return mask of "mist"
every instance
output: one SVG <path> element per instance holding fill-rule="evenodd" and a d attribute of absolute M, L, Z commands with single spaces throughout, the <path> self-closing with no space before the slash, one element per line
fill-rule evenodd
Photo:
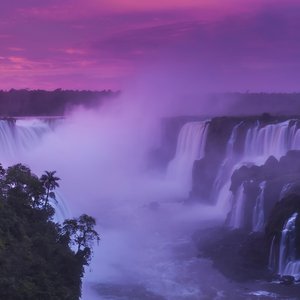
<path fill-rule="evenodd" d="M 100 245 L 94 247 L 94 256 L 90 266 L 86 268 L 83 284 L 83 300 L 110 299 L 177 299 L 219 298 L 218 291 L 223 290 L 229 296 L 237 287 L 212 267 L 209 261 L 197 258 L 198 251 L 192 239 L 192 235 L 196 230 L 224 224 L 229 208 L 227 201 L 230 186 L 225 186 L 221 195 L 226 203 L 216 203 L 220 205 L 206 205 L 201 202 L 186 204 L 191 188 L 191 171 L 194 161 L 202 157 L 190 156 L 191 152 L 187 153 L 187 160 L 177 162 L 176 153 L 163 168 L 156 168 L 150 158 L 151 151 L 160 147 L 163 141 L 162 120 L 167 117 L 186 116 L 196 116 L 202 122 L 210 120 L 212 116 L 239 115 L 265 112 L 264 107 L 256 107 L 253 111 L 251 101 L 246 101 L 244 106 L 240 104 L 241 99 L 235 95 L 217 94 L 212 95 L 208 86 L 199 83 L 199 78 L 172 70 L 152 68 L 141 74 L 135 80 L 131 80 L 127 87 L 120 95 L 102 103 L 99 107 L 90 109 L 78 107 L 69 112 L 57 125 L 54 130 L 46 133 L 29 151 L 25 149 L 5 162 L 6 165 L 22 162 L 29 166 L 38 176 L 46 170 L 56 170 L 61 180 L 57 210 L 60 214 L 59 221 L 86 213 L 96 218 L 98 231 L 101 237 Z M 170 175 L 175 174 L 178 167 L 179 179 Z M 274 110 L 280 111 L 282 106 L 278 105 Z M 232 172 L 232 165 L 226 172 Z M 202 199 L 205 204 L 209 199 Z"/>
<path fill-rule="evenodd" d="M 183 81 L 178 73 L 146 72 L 130 83 L 127 89 L 118 96 L 101 103 L 97 108 L 76 107 L 60 120 L 56 120 L 53 130 L 41 120 L 17 120 L 16 127 L 24 127 L 26 131 L 20 131 L 21 140 L 15 136 L 5 136 L 12 144 L 10 148 L 20 148 L 18 152 L 13 151 L 3 162 L 5 166 L 20 162 L 29 166 L 39 176 L 46 170 L 56 170 L 61 180 L 55 221 L 62 222 L 64 218 L 71 218 L 86 213 L 96 218 L 98 231 L 101 238 L 99 245 L 95 245 L 93 258 L 86 270 L 83 282 L 83 300 L 110 299 L 221 299 L 223 294 L 237 298 L 236 293 L 243 299 L 245 286 L 231 281 L 214 268 L 211 261 L 199 257 L 199 243 L 205 243 L 212 227 L 223 228 L 229 211 L 236 211 L 232 205 L 231 178 L 233 171 L 243 165 L 243 159 L 252 158 L 235 153 L 235 144 L 246 140 L 241 136 L 256 126 L 256 120 L 265 116 L 244 118 L 245 114 L 265 112 L 263 105 L 255 110 L 251 110 L 252 104 L 247 97 L 243 106 L 239 97 L 224 94 L 210 95 L 208 89 L 198 85 L 198 79 L 185 77 Z M 153 150 L 159 150 L 165 140 L 163 125 L 166 118 L 175 122 L 173 150 L 159 168 L 152 156 Z M 276 145 L 266 149 L 262 161 L 253 141 L 252 145 L 255 163 L 264 163 L 267 158 L 278 151 L 282 156 L 289 148 L 279 139 L 275 139 Z M 215 197 L 190 194 L 195 191 L 194 181 Z M 210 136 L 209 149 L 206 143 L 208 125 L 217 134 Z M 192 174 L 192 168 L 201 168 L 201 161 L 207 164 L 199 175 Z M 272 129 L 281 131 L 280 122 L 276 128 L 270 115 L 266 115 Z M 194 233 L 201 229 L 202 240 L 194 242 Z M 206 179 L 211 173 L 215 176 L 210 186 Z M 236 118 L 216 118 L 223 115 L 240 115 Z M 285 135 L 267 134 L 259 136 L 269 138 Z M 292 128 L 286 122 L 282 130 Z M 237 139 L 241 123 L 245 125 Z M 233 216 L 232 225 L 239 226 Z M 272 107 L 279 112 L 282 106 Z M 220 185 L 213 185 L 220 179 Z M 193 196 L 198 199 L 193 203 Z M 7 126 L 5 119 L 2 125 Z M 183 119 L 173 117 L 183 116 Z"/>
<path fill-rule="evenodd" d="M 83 300 L 99 299 L 97 288 L 113 297 L 121 287 L 132 286 L 137 295 L 141 293 L 145 299 L 156 297 L 176 299 L 176 294 L 191 293 L 189 299 L 197 299 L 200 292 L 197 283 L 185 281 L 179 273 L 190 273 L 190 264 L 184 267 L 178 265 L 174 248 L 179 247 L 189 250 L 183 252 L 187 261 L 195 257 L 191 239 L 192 232 L 209 220 L 217 223 L 224 219 L 224 212 L 216 210 L 212 207 L 201 205 L 183 205 L 184 198 L 178 185 L 179 181 L 173 181 L 166 176 L 166 170 L 156 170 L 149 163 L 149 153 L 161 143 L 161 117 L 178 114 L 184 104 L 179 101 L 171 106 L 170 95 L 165 94 L 161 89 L 148 94 L 141 85 L 140 89 L 123 94 L 118 98 L 95 109 L 88 110 L 80 107 L 74 110 L 61 121 L 52 132 L 45 134 L 39 144 L 32 148 L 7 161 L 7 164 L 22 162 L 28 165 L 38 176 L 46 170 L 56 170 L 61 180 L 59 201 L 63 201 L 62 205 L 67 208 L 66 217 L 77 217 L 84 212 L 96 218 L 98 231 L 101 237 L 100 245 L 94 247 L 94 257 L 90 267 L 86 268 L 83 290 Z M 205 113 L 205 103 L 203 102 L 203 113 Z M 163 100 L 157 102 L 158 97 Z"/>

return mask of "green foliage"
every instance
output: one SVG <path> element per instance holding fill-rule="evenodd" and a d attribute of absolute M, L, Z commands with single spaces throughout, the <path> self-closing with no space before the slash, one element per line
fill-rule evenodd
<path fill-rule="evenodd" d="M 54 176 L 56 172 L 47 172 L 40 178 L 33 174 L 29 168 L 20 163 L 5 170 L 0 164 L 0 299 L 13 300 L 32 300 L 36 299 L 43 300 L 59 299 L 71 300 L 79 299 L 81 292 L 81 279 L 84 273 L 84 265 L 88 264 L 92 250 L 91 245 L 94 238 L 99 239 L 98 233 L 94 230 L 95 220 L 85 214 L 78 219 L 74 219 L 76 224 L 73 231 L 67 234 L 65 226 L 70 220 L 66 221 L 63 226 L 52 221 L 54 210 L 46 200 L 58 185 L 59 178 Z M 73 251 L 70 247 L 71 242 L 77 244 L 77 252 Z"/>
<path fill-rule="evenodd" d="M 93 243 L 96 239 L 97 242 L 101 241 L 99 235 L 94 229 L 96 222 L 94 218 L 83 213 L 78 219 L 69 219 L 64 221 L 63 226 L 63 232 L 68 240 L 70 245 L 73 245 L 77 247 L 77 255 L 82 257 L 84 264 L 88 264 L 91 256 L 91 251 Z"/>
<path fill-rule="evenodd" d="M 59 188 L 58 180 L 59 182 L 60 178 L 55 176 L 56 171 L 50 171 L 52 172 L 46 171 L 45 170 L 45 174 L 42 175 L 40 179 L 46 191 L 46 193 L 43 200 L 44 200 L 43 206 L 46 207 L 47 207 L 50 198 L 56 201 L 55 193 L 52 191 L 55 190 L 58 186 Z"/>

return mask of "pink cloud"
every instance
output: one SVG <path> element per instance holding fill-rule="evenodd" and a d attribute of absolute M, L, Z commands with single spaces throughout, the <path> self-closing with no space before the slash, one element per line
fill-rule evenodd
<path fill-rule="evenodd" d="M 56 0 L 46 1 L 35 0 L 27 1 L 16 0 L 5 3 L 0 13 L 0 86 L 16 85 L 30 87 L 30 81 L 33 86 L 62 87 L 74 85 L 74 87 L 105 88 L 104 84 L 121 87 L 123 80 L 133 75 L 144 66 L 158 65 L 163 68 L 165 63 L 172 65 L 182 64 L 191 69 L 199 70 L 204 68 L 213 74 L 221 74 L 225 81 L 229 81 L 229 74 L 253 73 L 253 78 L 266 76 L 275 71 L 285 75 L 286 79 L 281 81 L 283 85 L 297 85 L 296 78 L 300 77 L 300 68 L 296 62 L 300 60 L 300 36 L 298 32 L 300 16 L 299 2 L 291 0 L 284 1 L 264 0 L 243 1 L 237 0 L 185 0 L 155 0 L 151 1 L 125 0 L 70 0 L 60 1 Z"/>

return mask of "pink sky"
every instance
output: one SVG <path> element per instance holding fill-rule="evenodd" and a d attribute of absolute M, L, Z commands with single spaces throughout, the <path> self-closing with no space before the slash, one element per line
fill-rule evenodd
<path fill-rule="evenodd" d="M 25 0 L 12 0 L 0 4 L 0 89 L 19 88 L 43 88 L 47 89 L 64 88 L 87 89 L 122 89 L 124 84 L 151 68 L 166 75 L 165 68 L 186 77 L 188 73 L 202 81 L 203 85 L 215 85 L 224 90 L 276 90 L 299 91 L 298 80 L 300 73 L 300 8 L 299 1 L 251 0 L 155 0 L 151 1 L 133 0 Z"/>

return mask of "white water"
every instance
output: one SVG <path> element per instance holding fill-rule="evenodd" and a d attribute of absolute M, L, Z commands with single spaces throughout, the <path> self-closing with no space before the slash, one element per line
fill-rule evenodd
<path fill-rule="evenodd" d="M 0 120 L 0 158 L 2 163 L 6 164 L 14 162 L 24 154 L 41 144 L 43 137 L 47 134 L 54 131 L 55 125 L 55 119 L 50 123 L 47 119 L 43 119 L 23 118 L 24 119 L 10 120 Z"/>
<path fill-rule="evenodd" d="M 23 162 L 24 156 L 33 151 L 41 145 L 45 136 L 54 132 L 56 127 L 60 124 L 62 119 L 58 118 L 49 119 L 47 118 L 20 118 L 22 119 L 8 120 L 0 120 L 0 163 L 6 167 L 16 163 Z M 54 221 L 61 222 L 70 216 L 70 212 L 61 191 L 55 191 L 57 201 L 51 201 L 51 204 L 55 207 L 56 213 L 54 217 Z"/>
<path fill-rule="evenodd" d="M 262 127 L 261 127 L 259 123 L 254 127 L 249 129 L 247 132 L 245 144 L 245 151 L 243 160 L 247 159 L 256 163 L 259 161 L 264 162 L 268 157 L 272 155 L 278 158 L 286 154 L 286 153 L 291 147 L 292 142 L 291 139 L 291 132 L 290 121 L 280 123 L 276 124 L 272 124 Z"/>
<path fill-rule="evenodd" d="M 178 203 L 164 201 L 164 195 L 170 192 L 159 177 L 152 187 L 141 177 L 128 181 L 131 174 L 127 168 L 137 157 L 132 155 L 131 148 L 137 149 L 134 143 L 128 150 L 121 140 L 125 135 L 120 126 L 116 126 L 115 131 L 109 126 L 105 126 L 100 131 L 93 123 L 89 124 L 89 119 L 84 118 L 84 122 L 63 130 L 54 138 L 50 131 L 40 132 L 41 136 L 47 136 L 47 143 L 42 139 L 34 139 L 40 135 L 30 134 L 24 136 L 24 142 L 28 138 L 28 146 L 32 145 L 31 140 L 44 144 L 43 155 L 34 152 L 33 157 L 39 165 L 49 165 L 58 170 L 58 175 L 62 177 L 62 185 L 68 189 L 68 197 L 73 208 L 77 206 L 81 213 L 86 212 L 97 218 L 98 228 L 102 238 L 99 248 L 95 248 L 95 256 L 90 269 L 87 269 L 84 281 L 83 300 L 110 299 L 168 299 L 172 300 L 225 299 L 244 299 L 245 288 L 238 292 L 235 284 L 231 283 L 216 271 L 208 261 L 196 258 L 197 252 L 193 249 L 189 234 L 196 228 L 205 228 L 211 220 L 222 221 L 223 214 L 218 214 L 215 208 L 202 206 L 184 207 Z M 192 153 L 193 161 L 203 156 L 207 130 L 202 128 L 202 134 L 188 135 L 198 141 L 200 135 L 200 144 L 191 142 L 186 143 L 184 138 L 178 148 L 187 150 L 180 152 L 182 156 L 188 158 L 188 153 Z M 242 187 L 238 194 L 234 226 L 241 226 L 242 220 L 243 194 Z M 107 171 L 106 164 L 100 164 L 98 160 L 116 159 L 115 152 L 125 154 L 112 165 L 108 162 L 108 167 L 113 169 L 111 173 Z M 15 154 L 18 147 L 22 148 L 22 152 L 27 152 L 28 148 L 14 143 L 9 135 L 6 140 L 15 147 L 7 153 Z M 187 159 L 188 163 L 176 165 L 189 176 L 193 164 Z M 148 205 L 152 199 L 160 200 L 157 206 Z M 189 152 L 188 145 L 200 151 Z M 60 218 L 64 218 L 65 209 L 62 207 Z M 143 140 L 138 139 L 138 145 L 143 145 Z M 101 152 L 106 146 L 108 151 Z M 107 189 L 110 193 L 102 193 Z M 27 129 L 33 126 L 28 124 Z M 95 142 L 98 138 L 101 143 Z M 87 124 L 87 128 L 82 127 Z"/>
<path fill-rule="evenodd" d="M 278 272 L 281 276 L 286 275 L 294 276 L 296 280 L 300 279 L 300 261 L 296 259 L 295 236 L 296 224 L 296 220 L 299 214 L 295 213 L 286 221 L 281 234 L 280 246 L 279 251 L 279 255 Z"/>
<path fill-rule="evenodd" d="M 291 121 L 280 122 L 280 123 L 263 126 L 258 122 L 253 126 L 247 130 L 244 146 L 244 151 L 238 160 L 235 160 L 230 170 L 230 175 L 226 174 L 224 176 L 219 173 L 217 178 L 218 182 L 225 182 L 217 189 L 220 191 L 217 197 L 218 201 L 216 202 L 227 203 L 222 206 L 230 206 L 233 211 L 235 203 L 231 201 L 232 197 L 230 190 L 229 191 L 231 180 L 231 174 L 237 169 L 244 165 L 249 165 L 254 164 L 259 165 L 264 164 L 267 159 L 272 155 L 278 159 L 290 150 L 300 150 L 300 130 L 296 121 L 290 120 Z M 257 202 L 256 208 L 254 214 L 256 219 L 252 222 L 262 222 L 263 212 L 258 208 L 259 202 Z M 253 223 L 253 230 L 262 231 L 261 224 L 257 224 L 258 228 L 257 229 Z M 237 134 L 233 132 L 239 128 L 235 127 L 231 135 Z M 263 200 L 261 197 L 256 200 Z"/>
<path fill-rule="evenodd" d="M 234 171 L 244 165 L 253 164 L 262 164 L 272 155 L 278 159 L 292 149 L 300 149 L 300 132 L 297 121 L 291 120 L 283 122 L 263 126 L 258 122 L 253 126 L 247 130 L 244 146 L 244 151 L 238 159 L 234 152 L 234 148 L 237 141 L 238 131 L 243 122 L 234 126 L 226 147 L 226 155 L 219 169 L 213 185 L 212 193 L 212 200 L 216 202 L 218 209 L 227 210 L 234 209 L 235 202 L 229 189 L 231 184 L 231 176 Z M 167 178 L 175 183 L 183 196 L 187 195 L 191 188 L 193 163 L 196 159 L 200 159 L 204 156 L 204 152 L 208 127 L 207 122 L 192 122 L 184 125 L 179 134 L 175 157 L 169 164 L 167 172 Z M 262 231 L 264 219 L 263 204 L 263 196 L 261 194 L 256 202 L 253 214 L 253 231 Z M 238 207 L 243 210 L 243 205 Z M 242 215 L 242 212 L 237 215 Z"/>
<path fill-rule="evenodd" d="M 207 120 L 202 122 L 190 122 L 185 124 L 181 129 L 178 137 L 176 151 L 175 156 L 168 166 L 167 171 L 167 178 L 170 182 L 174 182 L 178 189 L 179 193 L 183 196 L 187 196 L 191 189 L 192 183 L 192 170 L 194 161 L 203 158 L 205 154 L 205 149 L 208 127 L 209 126 Z"/>
<path fill-rule="evenodd" d="M 269 257 L 268 267 L 270 271 L 275 271 L 276 269 L 276 259 L 275 244 L 276 238 L 274 235 L 271 242 Z"/>
<path fill-rule="evenodd" d="M 233 207 L 231 213 L 229 222 L 229 226 L 233 229 L 235 229 L 242 228 L 244 224 L 244 216 L 245 210 L 244 212 L 245 200 L 244 188 L 243 184 L 239 186 L 239 187 L 234 195 L 233 203 Z"/>
<path fill-rule="evenodd" d="M 238 131 L 239 127 L 244 123 L 240 121 L 240 123 L 234 126 L 226 147 L 226 154 L 224 159 L 219 169 L 215 180 L 213 185 L 212 196 L 212 200 L 216 202 L 217 206 L 227 211 L 229 210 L 232 198 L 231 194 L 228 193 L 230 186 L 230 182 L 229 177 L 230 179 L 233 171 L 233 167 L 236 161 L 234 150 L 235 144 L 237 139 Z"/>
<path fill-rule="evenodd" d="M 255 205 L 253 211 L 252 230 L 254 232 L 259 232 L 263 231 L 264 227 L 265 220 L 264 205 L 264 195 L 266 184 L 266 182 L 264 181 L 259 185 L 260 189 L 260 192 L 258 196 L 257 197 Z"/>
<path fill-rule="evenodd" d="M 279 200 L 280 200 L 287 196 L 288 194 L 295 184 L 296 183 L 288 183 L 284 185 L 280 193 L 280 197 Z"/>

